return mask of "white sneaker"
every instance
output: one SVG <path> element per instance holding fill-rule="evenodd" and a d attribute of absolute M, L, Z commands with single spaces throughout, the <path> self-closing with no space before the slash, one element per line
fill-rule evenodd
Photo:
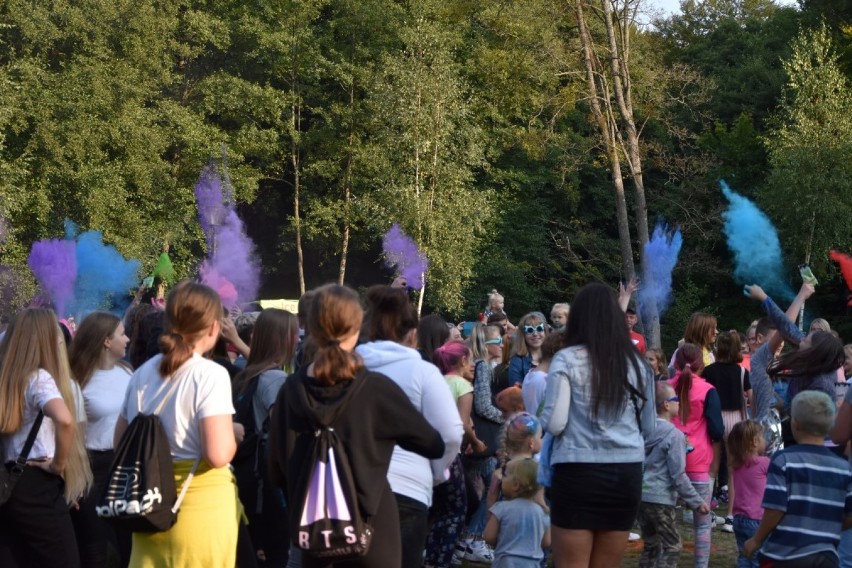
<path fill-rule="evenodd" d="M 733 525 L 726 522 L 721 528 L 721 531 L 727 533 L 731 533 L 731 535 L 734 531 Z"/>
<path fill-rule="evenodd" d="M 638 534 L 633 532 L 629 532 L 628 537 L 628 542 L 633 542 L 637 541 L 641 539 L 641 536 Z"/>
<path fill-rule="evenodd" d="M 466 543 L 467 544 L 464 556 L 464 560 L 480 563 L 492 563 L 494 559 L 493 551 L 483 540 L 475 539 Z"/>

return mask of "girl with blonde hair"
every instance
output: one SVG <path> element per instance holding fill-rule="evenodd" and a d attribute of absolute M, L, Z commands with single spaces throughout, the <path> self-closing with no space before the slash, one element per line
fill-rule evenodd
<path fill-rule="evenodd" d="M 189 485 L 178 514 L 177 522 L 167 531 L 156 533 L 134 533 L 129 566 L 150 568 L 168 566 L 174 568 L 203 566 L 208 567 L 232 568 L 236 562 L 238 519 L 238 502 L 236 486 L 229 464 L 236 452 L 231 384 L 227 369 L 202 356 L 213 348 L 219 338 L 224 311 L 218 294 L 209 287 L 193 282 L 184 282 L 172 288 L 166 303 L 164 332 L 160 339 L 161 353 L 143 364 L 132 376 L 115 430 L 115 443 L 120 440 L 128 425 L 138 414 L 146 413 L 163 403 L 159 417 L 168 439 L 178 489 L 187 481 Z M 187 479 L 194 470 L 194 477 Z"/>
<path fill-rule="evenodd" d="M 88 491 L 92 477 L 81 434 L 78 428 L 77 404 L 70 378 L 65 344 L 54 313 L 48 309 L 26 309 L 19 313 L 9 327 L 0 345 L 0 440 L 5 465 L 15 461 L 20 455 L 31 429 L 38 432 L 27 457 L 27 462 L 10 498 L 0 509 L 0 565 L 5 567 L 54 566 L 78 567 L 80 563 L 69 507 Z M 39 426 L 36 419 L 43 414 L 43 419 Z"/>

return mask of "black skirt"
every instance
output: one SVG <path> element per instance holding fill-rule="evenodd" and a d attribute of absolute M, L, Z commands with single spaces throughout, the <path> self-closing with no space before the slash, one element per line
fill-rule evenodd
<path fill-rule="evenodd" d="M 643 463 L 565 463 L 555 464 L 551 490 L 551 523 L 558 528 L 573 530 L 599 530 L 628 531 L 632 526 L 637 515 L 642 488 Z"/>

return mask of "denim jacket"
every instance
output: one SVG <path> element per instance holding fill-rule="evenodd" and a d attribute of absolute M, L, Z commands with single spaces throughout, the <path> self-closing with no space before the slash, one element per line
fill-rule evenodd
<path fill-rule="evenodd" d="M 650 437 L 654 430 L 656 421 L 653 370 L 642 360 L 638 358 L 641 377 L 637 377 L 632 365 L 628 365 L 628 379 L 640 394 L 632 396 L 625 390 L 623 410 L 620 415 L 612 418 L 603 415 L 594 418 L 591 383 L 591 368 L 588 353 L 584 346 L 574 346 L 559 351 L 553 359 L 550 366 L 545 397 L 545 404 L 541 419 L 544 429 L 555 437 L 551 463 L 632 463 L 643 462 L 645 458 L 645 438 Z"/>

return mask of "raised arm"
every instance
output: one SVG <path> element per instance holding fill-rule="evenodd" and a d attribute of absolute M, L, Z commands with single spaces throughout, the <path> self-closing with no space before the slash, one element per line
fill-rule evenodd
<path fill-rule="evenodd" d="M 786 316 L 791 322 L 795 323 L 798 316 L 805 303 L 805 301 L 811 297 L 815 291 L 814 285 L 806 282 L 802 284 L 802 285 L 797 295 L 786 311 Z"/>
<path fill-rule="evenodd" d="M 629 303 L 632 296 L 638 286 L 638 281 L 636 278 L 632 278 L 625 287 L 623 282 L 619 282 L 618 297 L 618 303 L 624 313 L 628 309 Z"/>
<path fill-rule="evenodd" d="M 785 340 L 797 345 L 804 339 L 805 335 L 787 316 L 766 293 L 759 285 L 752 285 L 750 286 L 745 286 L 745 290 L 750 298 L 759 302 L 776 327 L 778 332 L 771 345 L 770 350 L 774 353 L 780 345 L 780 340 Z"/>

